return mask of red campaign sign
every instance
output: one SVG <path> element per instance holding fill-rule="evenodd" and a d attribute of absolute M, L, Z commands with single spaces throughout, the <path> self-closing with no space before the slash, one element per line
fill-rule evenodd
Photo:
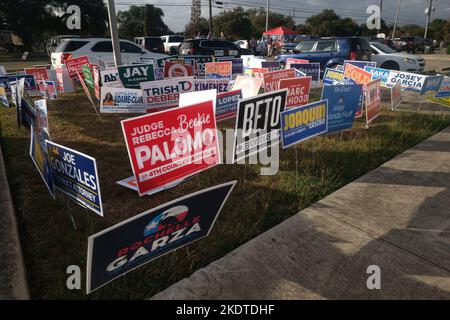
<path fill-rule="evenodd" d="M 312 77 L 301 77 L 303 78 L 283 79 L 280 82 L 280 89 L 288 88 L 288 93 L 286 103 L 286 108 L 301 106 L 308 104 L 309 100 L 309 96 Z"/>
<path fill-rule="evenodd" d="M 269 92 L 276 91 L 280 89 L 280 80 L 283 79 L 295 78 L 296 76 L 296 70 L 294 69 L 290 69 L 286 70 L 281 70 L 269 72 L 263 74 L 264 86 L 264 88 L 265 92 Z"/>
<path fill-rule="evenodd" d="M 263 75 L 268 72 L 269 72 L 269 69 L 267 68 L 251 68 L 253 76 L 253 77 L 258 78 L 259 78 L 263 79 Z"/>
<path fill-rule="evenodd" d="M 194 66 L 189 64 L 184 64 L 177 62 L 170 61 L 166 61 L 164 65 L 164 78 L 185 77 L 190 76 L 194 76 Z"/>
<path fill-rule="evenodd" d="M 131 163 L 138 187 L 139 195 L 144 195 L 150 191 L 168 184 L 171 182 L 185 178 L 220 164 L 220 157 L 215 115 L 212 101 L 207 101 L 186 107 L 171 109 L 134 118 L 122 120 L 122 127 Z"/>
<path fill-rule="evenodd" d="M 309 60 L 299 59 L 292 58 L 288 58 L 286 62 L 286 69 L 289 69 L 291 64 L 308 64 L 309 62 Z"/>
<path fill-rule="evenodd" d="M 56 67 L 57 86 L 57 91 L 60 93 L 64 93 L 64 84 L 63 75 L 63 71 L 62 67 L 58 67 L 57 69 Z"/>
<path fill-rule="evenodd" d="M 25 68 L 24 70 L 26 75 L 33 75 L 36 80 L 49 80 L 47 69 L 46 67 L 35 67 L 33 68 Z"/>
<path fill-rule="evenodd" d="M 87 56 L 83 56 L 78 58 L 72 59 L 65 61 L 65 64 L 67 68 L 69 75 L 71 79 L 76 79 L 77 77 L 77 71 L 81 75 L 84 80 L 84 74 L 82 71 L 82 65 L 87 64 L 89 65 L 89 60 Z"/>

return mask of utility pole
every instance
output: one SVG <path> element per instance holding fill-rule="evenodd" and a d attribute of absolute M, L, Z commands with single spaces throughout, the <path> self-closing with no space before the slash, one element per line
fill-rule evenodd
<path fill-rule="evenodd" d="M 111 35 L 113 52 L 115 65 L 118 66 L 122 65 L 121 53 L 120 48 L 118 33 L 117 24 L 117 20 L 114 0 L 108 0 L 108 12 L 110 29 Z"/>
<path fill-rule="evenodd" d="M 209 33 L 211 38 L 213 36 L 213 32 L 212 15 L 212 0 L 209 0 Z"/>
<path fill-rule="evenodd" d="M 425 40 L 427 38 L 427 34 L 430 20 L 432 9 L 432 4 L 433 0 L 430 0 L 430 4 L 428 9 L 427 20 L 424 36 Z"/>
<path fill-rule="evenodd" d="M 381 19 L 383 7 L 383 0 L 380 0 L 380 27 L 381 25 Z M 380 33 L 380 29 L 377 29 L 377 33 Z"/>
<path fill-rule="evenodd" d="M 269 13 L 270 1 L 270 0 L 267 0 L 266 18 L 266 26 L 265 30 L 267 33 L 268 29 Z"/>
<path fill-rule="evenodd" d="M 398 20 L 399 13 L 401 4 L 401 0 L 398 0 L 398 2 L 396 16 L 394 25 L 393 30 L 392 36 L 392 40 L 394 40 L 395 36 L 395 33 Z"/>

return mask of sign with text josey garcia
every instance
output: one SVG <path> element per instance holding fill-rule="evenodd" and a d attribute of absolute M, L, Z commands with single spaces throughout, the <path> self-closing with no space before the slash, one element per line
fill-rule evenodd
<path fill-rule="evenodd" d="M 280 114 L 285 108 L 287 93 L 287 88 L 273 92 L 262 94 L 252 98 L 244 99 L 239 101 L 236 124 L 233 154 L 233 161 L 236 162 L 259 152 L 267 149 L 272 145 L 280 143 Z"/>
<path fill-rule="evenodd" d="M 102 201 L 101 198 L 100 187 L 97 168 L 95 159 L 85 154 L 50 141 L 46 140 L 50 164 L 52 168 L 54 185 L 65 194 L 83 206 L 93 211 L 103 217 Z"/>
<path fill-rule="evenodd" d="M 137 181 L 140 197 L 154 189 L 176 180 L 190 176 L 220 164 L 220 156 L 213 102 L 208 101 L 189 106 L 162 111 L 135 118 L 122 120 L 122 127 L 133 171 Z"/>
<path fill-rule="evenodd" d="M 208 236 L 215 222 L 237 181 L 233 181 L 196 192 L 142 213 L 89 237 L 88 242 L 87 277 L 86 290 L 88 294 L 115 279 L 149 262 L 181 247 Z"/>

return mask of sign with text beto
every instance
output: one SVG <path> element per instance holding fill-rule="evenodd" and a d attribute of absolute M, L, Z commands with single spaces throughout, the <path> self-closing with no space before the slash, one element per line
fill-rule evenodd
<path fill-rule="evenodd" d="M 120 79 L 122 83 L 125 88 L 134 89 L 140 89 L 140 83 L 143 82 L 151 81 L 155 80 L 153 65 L 149 64 L 144 64 L 140 65 L 120 66 L 117 69 Z"/>
<path fill-rule="evenodd" d="M 115 279 L 161 256 L 204 237 L 208 236 L 218 216 L 237 181 L 232 181 L 193 193 L 142 213 L 89 237 L 88 244 L 87 283 L 86 290 L 88 294 Z"/>
<path fill-rule="evenodd" d="M 280 89 L 280 80 L 284 79 L 295 78 L 296 78 L 296 73 L 295 69 L 287 69 L 283 70 L 280 70 L 268 72 L 263 75 L 264 85 L 264 91 L 266 92 L 270 92 L 275 91 Z"/>
<path fill-rule="evenodd" d="M 141 87 L 143 94 L 144 102 L 148 104 L 149 110 L 156 111 L 174 107 L 177 107 L 179 102 L 179 95 L 182 93 L 194 91 L 194 77 L 178 77 L 170 79 L 158 81 L 145 82 L 141 83 Z"/>
<path fill-rule="evenodd" d="M 155 188 L 160 187 L 169 183 L 195 174 L 219 164 L 220 160 L 219 146 L 217 136 L 216 123 L 212 100 L 185 107 L 172 109 L 130 119 L 122 120 L 122 127 L 133 171 L 137 181 L 140 197 Z"/>
<path fill-rule="evenodd" d="M 379 78 L 368 83 L 367 82 L 365 95 L 366 109 L 366 123 L 370 123 L 373 120 L 378 117 L 381 112 L 381 91 L 380 86 L 381 82 Z"/>
<path fill-rule="evenodd" d="M 288 89 L 287 99 L 286 104 L 286 108 L 304 105 L 308 103 L 311 84 L 311 77 L 301 77 L 303 78 L 282 79 L 280 82 L 280 89 Z"/>
<path fill-rule="evenodd" d="M 242 99 L 242 90 L 236 90 L 234 91 L 226 92 L 218 94 L 216 100 L 216 121 L 220 121 L 235 117 L 237 113 L 237 109 L 239 100 Z"/>
<path fill-rule="evenodd" d="M 52 142 L 46 140 L 50 164 L 52 168 L 54 185 L 58 189 L 83 206 L 93 211 L 103 217 L 102 203 L 97 168 L 95 159 L 85 154 Z"/>
<path fill-rule="evenodd" d="M 284 89 L 273 92 L 262 94 L 252 98 L 244 99 L 239 101 L 236 125 L 233 158 L 235 162 L 267 149 L 274 144 L 278 144 L 280 140 L 280 114 L 285 108 L 287 93 L 287 89 Z"/>
<path fill-rule="evenodd" d="M 326 133 L 328 129 L 327 106 L 327 100 L 323 100 L 318 102 L 313 103 L 303 106 L 287 110 L 281 113 L 281 136 L 283 149 L 287 148 L 300 142 L 321 134 Z"/>

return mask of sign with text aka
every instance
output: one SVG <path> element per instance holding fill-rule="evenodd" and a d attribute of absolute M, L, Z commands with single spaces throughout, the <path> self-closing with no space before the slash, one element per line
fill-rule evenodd
<path fill-rule="evenodd" d="M 233 157 L 234 163 L 259 152 L 267 149 L 273 144 L 278 144 L 280 141 L 280 113 L 284 111 L 286 103 L 287 93 L 287 89 L 283 89 L 239 101 L 236 125 Z"/>

